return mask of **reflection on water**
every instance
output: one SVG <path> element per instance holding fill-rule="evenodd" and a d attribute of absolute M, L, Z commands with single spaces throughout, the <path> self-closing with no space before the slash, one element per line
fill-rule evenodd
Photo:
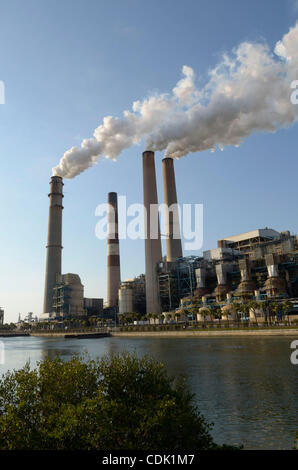
<path fill-rule="evenodd" d="M 86 351 L 92 358 L 99 357 L 105 354 L 123 351 L 135 351 L 139 354 L 150 354 L 165 363 L 170 374 L 178 374 L 186 376 L 190 388 L 195 394 L 199 408 L 209 422 L 214 422 L 213 434 L 216 441 L 236 444 L 241 443 L 247 448 L 262 449 L 291 449 L 295 441 L 295 434 L 297 430 L 298 367 L 290 364 L 290 344 L 293 338 L 280 337 L 264 338 L 126 338 L 77 339 L 37 338 L 5 338 L 5 364 L 0 366 L 0 373 L 13 368 L 18 369 L 29 360 L 32 367 L 46 356 L 55 357 L 58 353 L 65 361 L 74 353 L 80 354 Z"/>

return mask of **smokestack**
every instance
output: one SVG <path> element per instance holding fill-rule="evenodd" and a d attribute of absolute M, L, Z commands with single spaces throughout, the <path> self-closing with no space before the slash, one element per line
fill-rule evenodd
<path fill-rule="evenodd" d="M 53 311 L 53 289 L 57 281 L 57 275 L 61 275 L 62 241 L 62 213 L 63 207 L 62 203 L 63 197 L 63 181 L 62 177 L 56 176 L 52 176 L 50 182 L 49 205 L 48 233 L 46 266 L 45 281 L 44 300 L 43 313 L 49 313 Z"/>
<path fill-rule="evenodd" d="M 173 158 L 165 158 L 162 161 L 163 175 L 164 203 L 170 209 L 165 211 L 165 229 L 167 237 L 166 240 L 166 256 L 168 262 L 173 262 L 178 258 L 183 256 L 182 251 L 182 247 L 180 231 L 179 215 L 177 203 L 177 197 L 175 177 Z"/>
<path fill-rule="evenodd" d="M 145 218 L 145 253 L 146 275 L 146 305 L 147 313 L 160 313 L 159 290 L 158 288 L 157 263 L 161 262 L 162 256 L 159 219 L 158 212 L 153 210 L 158 208 L 158 205 L 154 152 L 150 151 L 145 151 L 143 154 L 143 180 L 144 196 Z"/>
<path fill-rule="evenodd" d="M 120 284 L 120 263 L 119 248 L 118 225 L 118 216 L 117 193 L 111 191 L 108 195 L 108 227 L 107 250 L 107 307 L 118 307 L 118 291 Z"/>

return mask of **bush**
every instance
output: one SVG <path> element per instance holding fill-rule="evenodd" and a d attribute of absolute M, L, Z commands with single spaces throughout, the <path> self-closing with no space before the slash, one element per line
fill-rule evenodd
<path fill-rule="evenodd" d="M 193 396 L 187 389 L 183 380 L 169 378 L 163 365 L 146 356 L 142 358 L 124 353 L 94 361 L 84 357 L 72 357 L 70 361 L 64 363 L 61 358 L 49 359 L 40 362 L 35 370 L 31 370 L 28 363 L 20 370 L 6 373 L 0 380 L 0 449 L 27 449 L 40 450 L 44 449 L 65 450 L 79 449 L 112 450 L 192 450 L 217 449 L 210 434 L 210 427 L 193 403 Z"/>

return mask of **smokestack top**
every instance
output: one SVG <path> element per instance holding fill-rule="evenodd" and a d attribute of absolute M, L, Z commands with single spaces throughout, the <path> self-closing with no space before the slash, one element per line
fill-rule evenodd
<path fill-rule="evenodd" d="M 58 182 L 64 184 L 63 182 L 63 178 L 60 176 L 51 176 L 50 183 L 54 182 Z"/>
<path fill-rule="evenodd" d="M 117 203 L 117 193 L 115 192 L 109 192 L 108 195 L 108 202 L 113 203 Z"/>
<path fill-rule="evenodd" d="M 152 153 L 154 156 L 154 152 L 150 150 L 145 150 L 147 151 L 144 151 L 142 155 L 144 156 L 142 157 L 148 156 L 152 156 Z"/>
<path fill-rule="evenodd" d="M 171 157 L 165 157 L 162 159 L 163 160 L 161 161 L 166 163 L 171 161 L 172 162 L 173 162 L 173 158 Z"/>
<path fill-rule="evenodd" d="M 63 182 L 63 178 L 59 176 L 52 176 L 50 180 L 50 193 L 48 194 L 49 198 L 51 196 L 58 195 L 64 197 L 63 194 L 63 188 L 64 184 Z"/>

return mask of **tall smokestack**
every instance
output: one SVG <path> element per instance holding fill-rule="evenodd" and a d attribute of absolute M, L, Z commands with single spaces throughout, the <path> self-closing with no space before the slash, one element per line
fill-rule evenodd
<path fill-rule="evenodd" d="M 45 282 L 43 313 L 49 313 L 53 311 L 53 289 L 57 281 L 57 275 L 61 275 L 62 241 L 62 213 L 63 207 L 62 203 L 63 197 L 63 179 L 58 176 L 52 176 L 50 182 L 49 205 L 48 232 L 46 265 Z"/>
<path fill-rule="evenodd" d="M 144 196 L 145 218 L 145 228 L 146 232 L 145 245 L 146 280 L 146 305 L 147 313 L 160 313 L 161 309 L 160 308 L 158 282 L 157 271 L 157 263 L 161 261 L 162 257 L 159 220 L 158 211 L 155 216 L 152 204 L 156 210 L 158 203 L 155 167 L 154 152 L 150 151 L 145 151 L 143 154 L 143 180 Z"/>
<path fill-rule="evenodd" d="M 165 158 L 162 160 L 163 176 L 164 200 L 165 205 L 171 210 L 166 210 L 165 217 L 165 230 L 167 235 L 166 242 L 166 256 L 168 262 L 173 262 L 178 258 L 183 256 L 182 253 L 182 247 L 180 231 L 179 215 L 177 203 L 177 197 L 175 177 L 173 158 Z"/>
<path fill-rule="evenodd" d="M 108 227 L 107 250 L 107 307 L 118 307 L 118 291 L 120 283 L 120 263 L 119 248 L 118 225 L 118 216 L 117 193 L 111 191 L 108 195 Z"/>

